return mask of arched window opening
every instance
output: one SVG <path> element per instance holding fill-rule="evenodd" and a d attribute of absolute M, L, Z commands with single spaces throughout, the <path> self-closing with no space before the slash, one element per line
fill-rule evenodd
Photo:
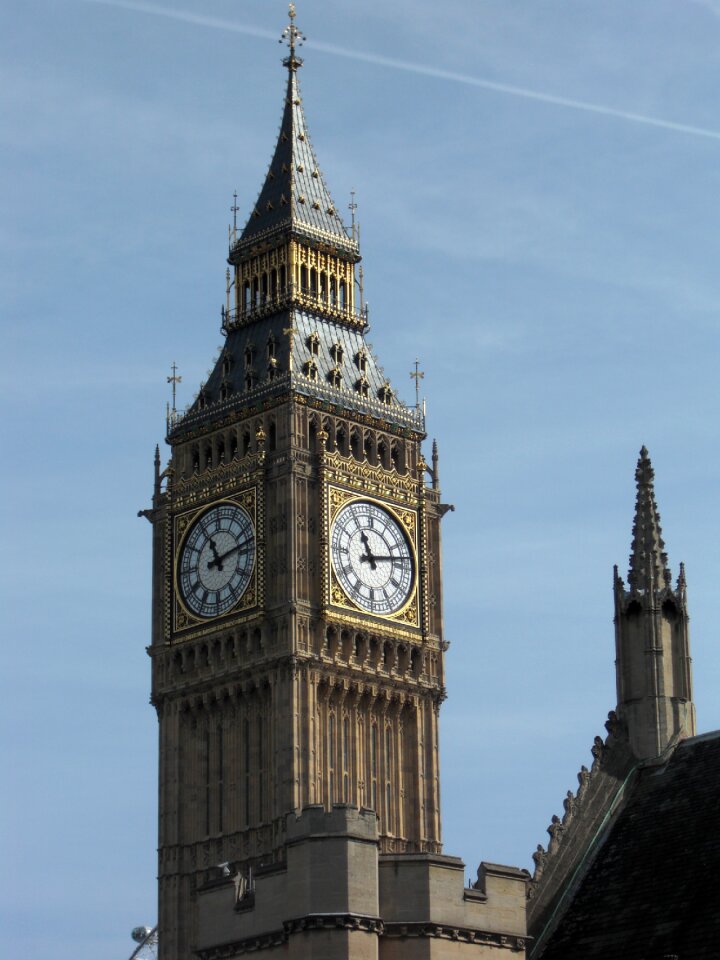
<path fill-rule="evenodd" d="M 346 284 L 344 280 L 341 280 L 339 286 L 339 304 L 341 309 L 345 309 L 347 305 L 346 290 Z"/>
<path fill-rule="evenodd" d="M 350 728 L 349 719 L 346 715 L 343 720 L 342 747 L 343 786 L 343 802 L 349 803 L 349 779 L 350 757 Z"/>
<path fill-rule="evenodd" d="M 397 445 L 392 443 L 391 448 L 391 460 L 393 467 L 397 470 L 399 470 L 400 462 L 400 457 Z"/>
<path fill-rule="evenodd" d="M 237 433 L 233 432 L 231 436 L 230 443 L 230 454 L 232 459 L 236 458 L 238 454 L 238 442 Z"/>
<path fill-rule="evenodd" d="M 269 286 L 268 279 L 268 275 L 265 271 L 262 276 L 262 294 L 261 303 L 266 303 L 268 299 Z"/>
<path fill-rule="evenodd" d="M 248 345 L 244 352 L 244 359 L 245 367 L 248 368 L 252 366 L 254 357 L 254 350 L 252 345 Z"/>
<path fill-rule="evenodd" d="M 317 332 L 312 332 L 307 339 L 307 346 L 312 356 L 319 356 L 320 338 Z"/>
<path fill-rule="evenodd" d="M 266 354 L 268 359 L 276 358 L 276 340 L 273 334 L 270 334 L 267 341 L 266 350 Z"/>
<path fill-rule="evenodd" d="M 300 277 L 301 291 L 305 294 L 309 292 L 308 271 L 307 266 L 303 264 L 300 269 Z"/>
<path fill-rule="evenodd" d="M 329 283 L 329 301 L 332 306 L 336 306 L 337 302 L 337 283 L 336 279 L 334 275 L 331 275 Z"/>
<path fill-rule="evenodd" d="M 250 433 L 246 431 L 243 435 L 242 442 L 242 456 L 245 457 L 249 453 L 250 449 L 251 440 Z"/>
<path fill-rule="evenodd" d="M 366 378 L 363 375 L 356 383 L 356 389 L 359 394 L 363 397 L 368 397 L 369 393 L 369 384 Z"/>
<path fill-rule="evenodd" d="M 303 372 L 309 379 L 313 381 L 317 381 L 318 377 L 318 367 L 316 362 L 312 359 L 309 359 L 303 366 Z"/>
<path fill-rule="evenodd" d="M 250 283 L 247 279 L 243 285 L 243 308 L 246 312 L 250 310 L 252 301 L 251 298 L 251 288 Z"/>
<path fill-rule="evenodd" d="M 308 448 L 311 452 L 315 452 L 317 441 L 317 432 L 318 434 L 317 425 L 315 420 L 311 420 L 309 424 L 308 433 Z"/>
<path fill-rule="evenodd" d="M 218 456 L 218 462 L 221 464 L 225 462 L 225 445 L 223 440 L 219 439 L 217 444 Z"/>
<path fill-rule="evenodd" d="M 286 291 L 286 268 L 283 264 L 280 268 L 279 278 L 280 294 L 284 294 Z"/>
<path fill-rule="evenodd" d="M 254 276 L 252 283 L 252 300 L 253 306 L 257 306 L 259 302 L 259 280 L 257 276 Z"/>
<path fill-rule="evenodd" d="M 328 373 L 328 380 L 333 387 L 337 388 L 341 387 L 342 383 L 342 376 L 339 368 L 335 365 Z"/>
<path fill-rule="evenodd" d="M 347 455 L 346 440 L 346 434 L 344 429 L 341 425 L 336 432 L 336 445 L 337 447 L 343 455 Z"/>
<path fill-rule="evenodd" d="M 320 297 L 323 301 L 327 301 L 327 275 L 325 271 L 321 271 L 319 275 L 319 293 Z"/>
<path fill-rule="evenodd" d="M 277 428 L 276 424 L 273 420 L 269 425 L 268 436 L 268 447 L 270 451 L 275 451 L 277 448 Z"/>
<path fill-rule="evenodd" d="M 329 802 L 331 806 L 336 800 L 335 793 L 335 773 L 336 751 L 336 722 L 334 712 L 331 712 L 329 717 L 328 726 L 328 770 Z"/>
<path fill-rule="evenodd" d="M 390 460 L 388 454 L 388 447 L 385 441 L 381 440 L 378 445 L 377 452 L 379 461 L 384 468 L 388 469 L 390 465 Z"/>
<path fill-rule="evenodd" d="M 317 296 L 318 288 L 318 281 L 317 270 L 313 267 L 310 271 L 310 294 L 313 296 Z"/>
<path fill-rule="evenodd" d="M 273 300 L 277 300 L 278 288 L 278 278 L 277 269 L 273 268 L 271 272 L 271 295 Z"/>
<path fill-rule="evenodd" d="M 248 391 L 253 389 L 255 382 L 255 377 L 253 371 L 247 371 L 245 378 L 245 387 Z"/>
<path fill-rule="evenodd" d="M 352 455 L 355 459 L 359 461 L 362 459 L 361 452 L 361 446 L 360 439 L 357 433 L 353 432 L 351 436 L 350 443 L 350 448 Z"/>
<path fill-rule="evenodd" d="M 358 369 L 361 373 L 365 373 L 367 369 L 367 352 L 364 348 L 359 350 L 355 357 L 355 361 Z"/>

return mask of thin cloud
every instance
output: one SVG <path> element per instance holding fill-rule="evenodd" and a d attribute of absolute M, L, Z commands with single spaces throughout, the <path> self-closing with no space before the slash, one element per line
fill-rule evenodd
<path fill-rule="evenodd" d="M 317 41 L 308 41 L 307 46 L 328 54 L 414 74 L 447 81 L 546 104 L 617 119 L 678 133 L 712 139 L 720 141 L 720 131 L 672 121 L 576 99 L 558 96 L 526 88 L 371 53 L 359 51 Z M 87 3 L 123 9 L 166 18 L 199 26 L 253 36 L 265 39 L 277 40 L 277 34 L 270 31 L 200 14 L 176 10 L 153 3 L 147 3 L 140 0 L 80 0 Z M 717 3 L 712 2 L 713 9 L 717 9 Z"/>

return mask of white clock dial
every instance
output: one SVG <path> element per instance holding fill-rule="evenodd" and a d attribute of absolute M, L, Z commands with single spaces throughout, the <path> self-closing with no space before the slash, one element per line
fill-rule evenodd
<path fill-rule="evenodd" d="M 331 539 L 331 559 L 338 581 L 349 598 L 365 612 L 382 615 L 392 615 L 405 606 L 412 592 L 414 579 L 414 564 L 410 544 L 399 524 L 389 512 L 374 503 L 366 501 L 353 501 L 340 508 L 332 528 Z"/>
<path fill-rule="evenodd" d="M 253 523 L 248 513 L 241 507 L 232 503 L 220 503 L 204 513 L 191 527 L 182 546 L 178 570 L 178 584 L 185 606 L 198 617 L 207 618 L 217 617 L 231 609 L 240 599 L 249 585 L 255 564 L 255 533 Z"/>

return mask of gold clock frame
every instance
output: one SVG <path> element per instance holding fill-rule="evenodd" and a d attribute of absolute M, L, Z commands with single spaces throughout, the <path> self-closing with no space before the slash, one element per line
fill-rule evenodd
<path fill-rule="evenodd" d="M 172 632 L 175 634 L 230 620 L 257 608 L 260 603 L 261 571 L 260 541 L 261 537 L 258 522 L 258 503 L 257 488 L 253 486 L 243 491 L 211 501 L 176 514 L 173 519 L 173 555 L 171 588 L 172 602 Z M 191 528 L 201 516 L 210 510 L 223 504 L 242 507 L 248 514 L 252 522 L 256 543 L 255 560 L 251 578 L 243 594 L 228 611 L 216 617 L 200 618 L 190 611 L 183 602 L 178 580 L 180 556 L 187 536 Z"/>
<path fill-rule="evenodd" d="M 326 501 L 327 535 L 325 593 L 324 600 L 325 606 L 350 611 L 356 616 L 380 619 L 385 623 L 420 628 L 419 592 L 421 571 L 418 560 L 419 548 L 418 540 L 419 534 L 418 511 L 409 507 L 382 500 L 357 490 L 350 491 L 328 483 Z M 413 581 L 411 590 L 405 604 L 398 610 L 391 614 L 372 613 L 355 604 L 342 587 L 336 575 L 331 554 L 331 533 L 337 516 L 341 509 L 351 502 L 365 502 L 374 504 L 389 514 L 404 533 L 410 546 L 413 569 Z"/>

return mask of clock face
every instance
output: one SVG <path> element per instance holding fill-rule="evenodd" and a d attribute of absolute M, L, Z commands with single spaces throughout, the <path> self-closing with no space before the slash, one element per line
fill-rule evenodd
<path fill-rule="evenodd" d="M 191 526 L 181 549 L 178 571 L 178 586 L 185 606 L 198 617 L 211 618 L 224 614 L 238 602 L 249 585 L 255 564 L 256 543 L 253 522 L 245 509 L 233 503 L 221 503 L 206 512 Z"/>
<path fill-rule="evenodd" d="M 414 566 L 410 544 L 399 524 L 390 513 L 374 503 L 365 501 L 353 501 L 341 508 L 336 517 L 331 533 L 331 558 L 338 581 L 349 598 L 365 612 L 382 615 L 392 615 L 405 606 L 413 590 Z"/>

